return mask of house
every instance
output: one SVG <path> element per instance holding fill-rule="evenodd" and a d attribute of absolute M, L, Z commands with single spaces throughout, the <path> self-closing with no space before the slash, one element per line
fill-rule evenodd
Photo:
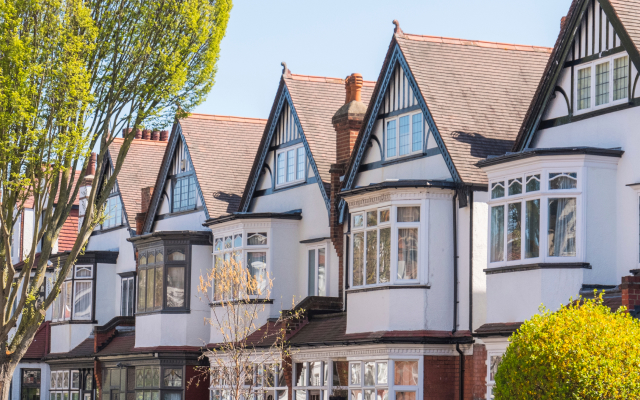
<path fill-rule="evenodd" d="M 490 197 L 485 215 L 489 222 L 486 265 L 487 303 L 486 324 L 477 328 L 476 335 L 487 347 L 487 385 L 490 398 L 495 373 L 508 343 L 507 338 L 543 304 L 553 310 L 579 295 L 593 295 L 593 289 L 609 291 L 607 302 L 613 309 L 625 304 L 635 315 L 637 302 L 628 292 L 638 287 L 638 277 L 628 275 L 638 268 L 640 249 L 638 240 L 640 181 L 637 170 L 640 148 L 634 131 L 640 117 L 637 82 L 640 65 L 637 2 L 629 0 L 574 0 L 567 15 L 562 20 L 559 36 L 511 151 L 505 154 L 476 163 L 487 174 Z"/>

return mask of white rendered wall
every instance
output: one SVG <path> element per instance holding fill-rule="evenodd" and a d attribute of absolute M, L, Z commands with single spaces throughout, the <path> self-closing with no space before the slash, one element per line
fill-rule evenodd
<path fill-rule="evenodd" d="M 48 399 L 50 386 L 50 368 L 48 364 L 44 363 L 38 363 L 22 362 L 17 365 L 12 378 L 12 385 L 11 389 L 10 400 L 17 400 L 21 399 L 20 395 L 21 387 L 21 375 L 22 369 L 40 369 L 41 373 L 40 398 L 43 399 Z"/>
<path fill-rule="evenodd" d="M 106 323 L 116 316 L 120 314 L 119 309 L 116 307 L 119 302 L 116 296 L 119 291 L 120 281 L 119 277 L 116 273 L 116 265 L 112 264 L 98 263 L 97 266 L 96 284 L 95 288 L 96 292 L 95 319 L 98 325 L 102 325 Z"/>
<path fill-rule="evenodd" d="M 87 338 L 89 337 L 93 330 L 93 324 L 72 324 L 64 323 L 66 324 L 54 325 L 51 326 L 51 353 L 64 353 L 70 351 Z"/>
<path fill-rule="evenodd" d="M 202 224 L 207 220 L 204 210 L 200 211 L 183 214 L 179 214 L 175 216 L 170 216 L 170 214 L 166 214 L 168 217 L 164 219 L 154 221 L 152 232 L 165 231 L 180 231 L 184 230 L 201 231 L 206 229 Z"/>

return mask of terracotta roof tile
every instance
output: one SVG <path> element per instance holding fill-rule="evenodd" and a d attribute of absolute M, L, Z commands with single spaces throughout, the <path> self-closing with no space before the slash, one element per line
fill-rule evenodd
<path fill-rule="evenodd" d="M 131 143 L 130 147 L 119 174 L 117 181 L 128 223 L 131 229 L 135 229 L 135 218 L 137 213 L 141 212 L 141 189 L 155 184 L 166 147 L 167 142 L 138 139 L 134 139 Z M 115 138 L 109 147 L 109 153 L 114 164 L 124 142 L 124 138 Z"/>
<path fill-rule="evenodd" d="M 635 47 L 636 52 L 638 52 L 640 45 L 640 0 L 609 0 L 614 9 L 614 10 L 627 32 Z"/>
<path fill-rule="evenodd" d="M 260 119 L 194 114 L 179 121 L 186 141 L 198 181 L 200 185 L 210 218 L 214 218 L 237 211 L 238 206 L 267 120 Z"/>
<path fill-rule="evenodd" d="M 41 325 L 36 332 L 33 340 L 23 357 L 23 360 L 40 360 L 47 355 L 50 347 L 50 321 L 44 321 Z"/>
<path fill-rule="evenodd" d="M 72 209 L 64 223 L 59 236 L 58 241 L 58 252 L 70 251 L 73 247 L 77 238 L 78 231 L 79 209 Z"/>
<path fill-rule="evenodd" d="M 118 332 L 105 347 L 96 354 L 98 356 L 116 355 L 123 354 L 130 354 L 135 346 L 135 334 L 134 330 L 129 332 Z"/>

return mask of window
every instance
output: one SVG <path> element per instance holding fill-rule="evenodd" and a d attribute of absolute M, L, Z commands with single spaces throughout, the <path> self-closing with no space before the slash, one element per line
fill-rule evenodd
<path fill-rule="evenodd" d="M 76 265 L 70 269 L 61 287 L 60 293 L 54 301 L 52 309 L 52 318 L 53 322 L 58 322 L 70 320 L 79 320 L 92 321 L 93 291 L 94 282 L 93 275 L 93 265 Z"/>
<path fill-rule="evenodd" d="M 386 121 L 386 158 L 389 159 L 408 155 L 423 151 L 423 120 L 421 112 L 410 115 L 406 115 Z"/>
<path fill-rule="evenodd" d="M 352 234 L 352 286 L 375 285 L 407 281 L 414 281 L 418 279 L 418 259 L 420 216 L 420 206 L 398 207 L 388 207 L 364 211 L 353 215 Z M 398 243 L 392 247 L 393 242 Z"/>
<path fill-rule="evenodd" d="M 277 175 L 276 186 L 286 185 L 304 181 L 305 175 L 306 157 L 303 144 L 300 144 L 294 147 L 290 147 L 280 150 L 276 154 L 276 167 Z"/>
<path fill-rule="evenodd" d="M 120 226 L 123 224 L 123 220 L 122 205 L 119 193 L 116 190 L 115 194 L 111 194 L 107 200 L 105 206 L 105 219 L 102 225 L 102 229 L 108 229 Z"/>
<path fill-rule="evenodd" d="M 588 111 L 594 108 L 604 107 L 615 103 L 617 104 L 627 99 L 629 94 L 629 60 L 627 55 L 620 57 L 612 57 L 601 59 L 582 68 L 577 71 L 576 80 L 576 88 L 577 108 L 578 112 L 583 111 Z"/>
<path fill-rule="evenodd" d="M 22 369 L 21 372 L 21 381 L 20 400 L 40 400 L 41 380 L 41 369 Z"/>
<path fill-rule="evenodd" d="M 83 372 L 76 370 L 59 370 L 57 371 L 51 371 L 50 392 L 50 399 L 55 400 L 80 400 L 83 393 L 85 399 L 90 398 L 87 395 L 91 396 L 92 388 L 82 384 L 85 380 L 82 376 L 92 376 L 92 370 Z"/>
<path fill-rule="evenodd" d="M 578 172 L 549 172 L 545 174 L 531 173 L 491 183 L 492 197 L 490 212 L 490 230 L 489 261 L 493 263 L 530 261 L 542 257 L 577 257 L 576 231 L 578 198 L 575 192 L 578 188 Z M 548 190 L 541 190 L 541 176 L 547 177 L 546 186 Z M 546 239 L 540 233 L 547 229 L 546 243 L 541 242 Z M 503 189 L 506 181 L 508 188 L 506 196 Z M 547 214 L 547 218 L 541 218 L 543 213 Z M 543 255 L 545 244 L 548 250 Z M 524 193 L 521 189 L 524 181 Z"/>
<path fill-rule="evenodd" d="M 489 354 L 489 361 L 487 366 L 488 370 L 488 376 L 489 376 L 487 388 L 489 396 L 488 399 L 493 399 L 493 388 L 495 385 L 495 376 L 498 370 L 498 368 L 502 360 L 502 354 Z"/>
<path fill-rule="evenodd" d="M 160 367 L 155 366 L 135 367 L 135 386 L 136 400 L 160 400 Z M 181 399 L 181 392 L 179 392 L 180 397 L 177 398 Z"/>
<path fill-rule="evenodd" d="M 187 260 L 186 247 L 182 246 L 172 247 L 167 247 L 140 249 L 138 259 L 138 292 L 137 313 L 147 313 L 160 310 L 174 309 L 186 309 L 185 279 Z"/>
<path fill-rule="evenodd" d="M 327 296 L 327 276 L 328 272 L 327 263 L 327 250 L 325 245 L 308 249 L 308 296 Z"/>
<path fill-rule="evenodd" d="M 123 277 L 121 280 L 121 316 L 133 316 L 135 299 L 134 292 L 134 277 Z"/>
<path fill-rule="evenodd" d="M 298 362 L 294 364 L 294 381 L 296 400 L 306 399 L 311 400 L 323 400 L 328 399 L 328 395 L 329 391 L 331 374 L 329 370 L 329 363 L 320 361 L 312 361 L 310 362 Z"/>
<path fill-rule="evenodd" d="M 178 212 L 192 210 L 196 209 L 196 179 L 194 173 L 190 173 L 185 176 L 180 176 L 173 179 L 173 189 L 172 193 L 173 199 L 172 204 L 173 212 Z"/>
<path fill-rule="evenodd" d="M 385 400 L 389 398 L 389 392 L 388 361 L 365 361 L 363 362 L 351 362 L 349 366 L 349 373 L 350 377 L 349 384 L 350 388 L 349 392 L 352 400 Z"/>
<path fill-rule="evenodd" d="M 285 376 L 286 370 L 278 364 L 271 363 L 261 364 L 245 365 L 244 368 L 247 372 L 244 378 L 244 385 L 239 385 L 238 389 L 243 398 L 266 400 L 288 400 L 288 394 L 287 384 Z M 212 400 L 230 400 L 230 384 L 227 380 L 225 374 L 221 372 L 220 367 L 215 367 L 212 372 L 211 397 Z"/>
<path fill-rule="evenodd" d="M 238 232 L 228 233 L 214 238 L 214 264 L 217 268 L 221 268 L 224 262 L 228 263 L 232 260 L 240 266 L 246 265 L 250 272 L 252 277 L 257 280 L 258 285 L 257 292 L 262 293 L 266 292 L 268 283 L 267 276 L 267 232 L 248 231 L 246 234 L 246 247 L 243 241 L 244 232 Z M 214 292 L 213 297 L 214 301 L 222 300 L 221 294 Z M 243 263 L 246 258 L 246 264 Z M 213 286 L 215 292 L 215 283 Z"/>

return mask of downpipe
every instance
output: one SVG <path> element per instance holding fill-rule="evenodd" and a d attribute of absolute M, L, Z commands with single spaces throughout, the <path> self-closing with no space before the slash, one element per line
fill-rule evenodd
<path fill-rule="evenodd" d="M 453 325 L 452 335 L 456 333 L 457 329 L 458 309 L 458 258 L 457 235 L 457 218 L 458 210 L 457 205 L 458 191 L 456 191 L 454 195 L 452 203 L 453 219 L 453 249 L 454 281 Z M 464 400 L 464 353 L 460 348 L 460 344 L 456 342 L 456 350 L 459 355 L 459 399 Z"/>

